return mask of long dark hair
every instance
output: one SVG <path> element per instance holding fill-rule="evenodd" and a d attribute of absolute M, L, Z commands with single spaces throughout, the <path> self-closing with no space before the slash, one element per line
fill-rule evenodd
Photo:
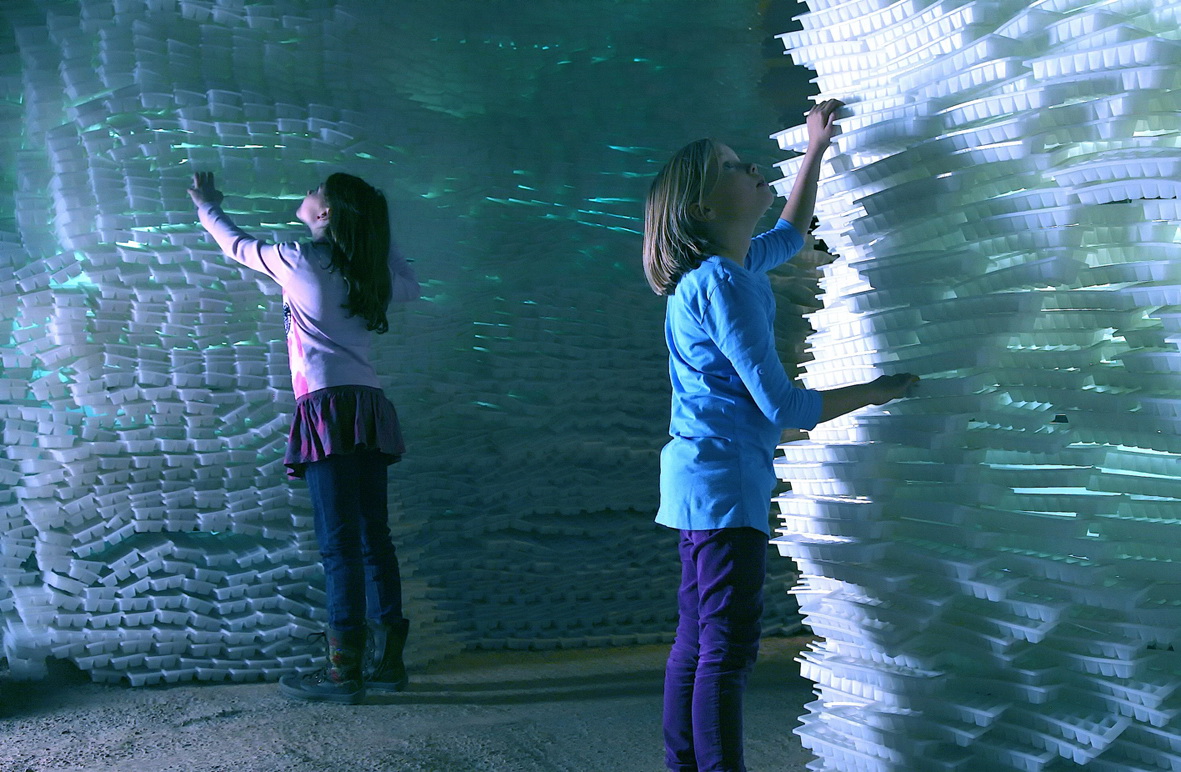
<path fill-rule="evenodd" d="M 324 182 L 323 193 L 329 208 L 328 235 L 332 245 L 332 267 L 340 271 L 347 284 L 347 296 L 344 306 L 351 316 L 360 316 L 366 321 L 367 329 L 385 333 L 389 328 L 386 312 L 392 293 L 389 265 L 390 233 L 388 206 L 384 194 L 358 177 L 343 173 L 334 173 Z"/>

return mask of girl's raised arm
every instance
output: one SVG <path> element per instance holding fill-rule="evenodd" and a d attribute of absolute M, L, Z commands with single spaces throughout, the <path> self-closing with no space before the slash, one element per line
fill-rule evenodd
<path fill-rule="evenodd" d="M 298 247 L 293 244 L 273 244 L 254 238 L 237 226 L 220 207 L 223 195 L 215 186 L 212 172 L 198 172 L 193 175 L 193 185 L 188 190 L 190 197 L 197 206 L 200 223 L 212 237 L 226 256 L 251 269 L 265 274 L 284 287 L 291 280 L 295 271 L 294 265 L 301 257 Z"/>
<path fill-rule="evenodd" d="M 391 275 L 391 302 L 407 302 L 419 299 L 421 295 L 421 286 L 411 266 L 395 247 L 391 252 L 389 264 Z"/>
<path fill-rule="evenodd" d="M 809 111 L 806 120 L 809 136 L 809 142 L 804 159 L 780 218 L 791 223 L 800 234 L 806 234 L 810 227 L 815 207 L 822 158 L 829 145 L 835 132 L 835 114 L 844 104 L 838 100 L 831 99 L 816 105 Z"/>

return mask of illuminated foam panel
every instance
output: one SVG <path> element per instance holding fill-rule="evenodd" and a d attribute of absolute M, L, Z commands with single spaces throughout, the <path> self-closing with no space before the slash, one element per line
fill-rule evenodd
<path fill-rule="evenodd" d="M 681 108 L 647 96 L 667 92 L 669 71 L 692 82 L 726 73 L 733 86 L 716 105 L 695 105 L 707 126 L 742 137 L 752 117 L 732 110 L 735 98 L 756 105 L 757 46 L 734 44 L 706 64 L 690 46 L 639 57 L 614 42 L 666 25 L 676 2 L 633 5 L 625 15 L 603 14 L 601 4 L 523 5 L 510 27 L 487 3 L 345 4 L 316 0 L 228 3 L 199 0 L 33 0 L 0 5 L 0 233 L 0 655 L 17 676 L 36 677 L 52 657 L 76 664 L 97 679 L 141 684 L 192 679 L 259 679 L 310 666 L 319 651 L 306 638 L 324 623 L 322 580 L 304 485 L 287 483 L 281 463 L 291 404 L 278 291 L 266 280 L 226 262 L 198 228 L 185 189 L 191 168 L 214 169 L 240 225 L 271 240 L 303 236 L 291 213 L 303 191 L 336 168 L 359 173 L 385 189 L 393 202 L 396 238 L 425 282 L 424 301 L 391 311 L 392 334 L 375 338 L 377 365 L 405 425 L 410 451 L 391 473 L 392 525 L 402 561 L 414 664 L 472 647 L 545 648 L 664 641 L 674 628 L 677 568 L 673 535 L 653 524 L 658 452 L 668 429 L 667 353 L 659 333 L 662 310 L 636 268 L 641 189 L 661 156 L 682 143 Z M 693 15 L 677 39 L 748 40 L 754 20 L 725 5 Z M 603 114 L 583 119 L 586 94 L 626 80 L 635 93 L 612 93 L 620 125 L 605 132 Z M 767 592 L 769 632 L 796 624 L 795 601 L 784 593 Z M 814 277 L 805 269 L 776 279 L 783 292 L 808 300 Z M 791 572 L 787 562 L 772 570 L 771 587 Z"/>
<path fill-rule="evenodd" d="M 914 398 L 823 425 L 805 442 L 784 445 L 777 469 L 793 490 L 777 499 L 783 525 L 776 543 L 802 570 L 796 596 L 819 640 L 799 660 L 818 692 L 797 733 L 818 758 L 812 770 L 1148 770 L 1181 768 L 1181 654 L 1181 435 L 1181 244 L 1177 198 L 1181 168 L 1181 46 L 1177 4 L 1147 0 L 1038 2 L 811 0 L 800 30 L 780 36 L 796 62 L 815 69 L 821 95 L 850 103 L 822 172 L 818 233 L 841 257 L 825 270 L 823 308 L 814 313 L 803 383 L 824 390 L 907 370 L 925 378 Z M 802 151 L 807 134 L 801 125 L 776 135 L 782 149 Z M 778 189 L 785 192 L 799 162 L 788 160 Z"/>

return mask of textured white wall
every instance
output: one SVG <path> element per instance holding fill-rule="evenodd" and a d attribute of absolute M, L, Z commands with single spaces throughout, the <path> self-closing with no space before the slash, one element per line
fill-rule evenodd
<path fill-rule="evenodd" d="M 0 420 L 0 640 L 13 671 L 35 676 L 46 656 L 66 658 L 103 679 L 257 678 L 307 664 L 313 651 L 303 638 L 322 622 L 320 575 L 303 483 L 287 483 L 280 464 L 291 403 L 277 288 L 222 258 L 199 229 L 184 191 L 192 168 L 214 170 L 240 225 L 271 238 L 300 237 L 292 212 L 303 191 L 337 168 L 360 174 L 386 190 L 392 204 L 396 239 L 426 284 L 424 300 L 392 311 L 392 333 L 378 339 L 379 370 L 404 422 L 409 455 L 390 471 L 394 530 L 404 568 L 413 660 L 421 661 L 471 646 L 549 647 L 659 640 L 672 630 L 677 563 L 671 534 L 655 527 L 657 453 L 667 429 L 667 381 L 661 304 L 646 288 L 639 265 L 639 218 L 648 179 L 674 148 L 711 133 L 767 160 L 773 157 L 760 138 L 775 119 L 756 89 L 763 66 L 755 3 L 708 5 L 685 17 L 676 3 L 365 2 L 158 0 L 31 0 L 0 5 Z M 793 624 L 794 602 L 782 592 L 786 561 L 773 575 L 768 629 Z M 808 299 L 809 272 L 802 268 L 784 296 Z"/>
<path fill-rule="evenodd" d="M 1181 768 L 1178 632 L 1181 628 L 1181 250 L 1178 173 L 1181 169 L 1181 31 L 1177 4 L 1149 0 L 1020 2 L 812 0 L 801 31 L 783 38 L 796 60 L 816 70 L 822 96 L 844 98 L 851 106 L 823 175 L 819 233 L 841 256 L 826 272 L 823 310 L 815 314 L 804 382 L 815 387 L 841 386 L 888 372 L 913 372 L 925 378 L 912 399 L 824 426 L 808 442 L 785 446 L 780 471 L 794 491 L 780 500 L 784 529 L 778 545 L 805 574 L 797 590 L 807 622 L 823 637 L 804 658 L 804 673 L 818 683 L 818 697 L 797 733 L 820 758 L 816 770 L 1148 770 Z M 805 134 L 797 127 L 778 135 L 784 147 L 798 146 Z"/>

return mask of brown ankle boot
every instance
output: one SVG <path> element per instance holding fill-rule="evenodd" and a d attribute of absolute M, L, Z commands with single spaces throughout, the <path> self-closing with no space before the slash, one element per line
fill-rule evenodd
<path fill-rule="evenodd" d="M 365 671 L 365 681 L 368 688 L 381 691 L 400 691 L 406 687 L 408 680 L 402 657 L 409 626 L 408 620 L 403 619 L 393 624 L 369 623 L 370 642 L 366 652 L 368 662 Z"/>
<path fill-rule="evenodd" d="M 296 674 L 287 675 L 280 679 L 280 692 L 289 697 L 312 701 L 326 701 L 353 704 L 360 702 L 365 697 L 365 687 L 362 677 L 361 666 L 366 636 L 366 630 L 340 631 L 328 629 L 326 634 L 327 644 L 327 667 L 313 673 L 304 675 Z"/>

